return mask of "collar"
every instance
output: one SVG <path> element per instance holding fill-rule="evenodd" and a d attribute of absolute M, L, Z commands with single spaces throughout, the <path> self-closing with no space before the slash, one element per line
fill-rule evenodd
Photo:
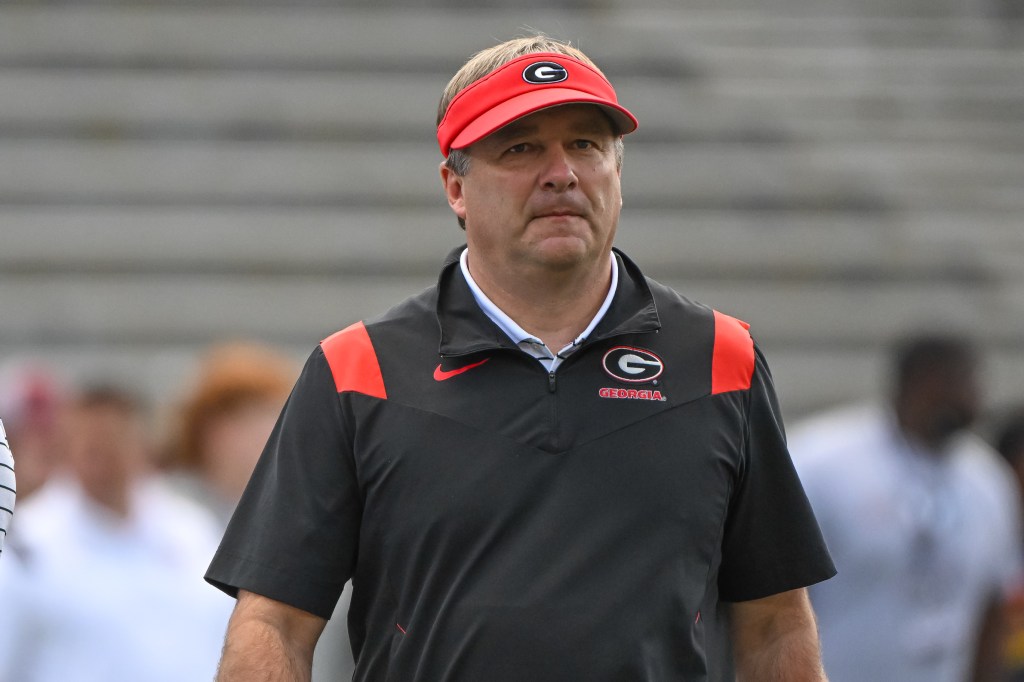
<path fill-rule="evenodd" d="M 468 248 L 463 250 L 460 256 L 460 269 L 477 303 L 488 317 L 518 345 L 527 343 L 543 345 L 543 341 L 525 330 L 494 303 L 479 287 L 472 276 L 468 266 Z M 559 355 L 582 344 L 588 338 L 604 316 L 610 306 L 616 292 L 618 283 L 618 268 L 613 258 L 609 258 L 611 277 L 609 289 L 601 306 L 594 317 L 582 333 L 564 348 L 557 351 Z"/>
<path fill-rule="evenodd" d="M 464 244 L 450 252 L 444 263 L 438 282 L 437 317 L 441 333 L 439 349 L 440 356 L 459 356 L 494 349 L 518 349 L 517 343 L 510 334 L 484 312 L 461 268 L 461 254 L 467 249 Z M 599 313 L 584 335 L 581 345 L 587 345 L 606 338 L 623 334 L 657 331 L 661 326 L 655 303 L 646 279 L 635 264 L 619 250 L 613 248 L 614 264 L 617 270 L 618 286 L 611 292 L 603 315 Z"/>

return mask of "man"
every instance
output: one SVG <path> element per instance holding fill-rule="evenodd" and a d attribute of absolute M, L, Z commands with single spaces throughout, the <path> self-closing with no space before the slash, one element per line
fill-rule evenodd
<path fill-rule="evenodd" d="M 888 407 L 845 409 L 816 418 L 794 430 L 789 444 L 835 560 L 842 570 L 837 578 L 810 590 L 820 622 L 824 662 L 833 682 L 880 680 L 944 682 L 999 680 L 1001 637 L 1000 606 L 1018 571 L 1020 552 L 1018 498 L 1009 470 L 980 439 L 966 432 L 980 410 L 976 352 L 967 340 L 944 334 L 922 334 L 900 341 L 894 353 L 892 398 Z"/>
<path fill-rule="evenodd" d="M 316 348 L 286 406 L 207 577 L 238 597 L 221 664 L 220 680 L 307 680 L 314 644 L 346 579 L 354 579 L 349 624 L 358 680 L 531 682 L 734 679 L 732 649 L 742 680 L 822 680 L 813 615 L 802 588 L 835 572 L 785 449 L 769 372 L 742 323 L 687 300 L 642 275 L 612 244 L 620 210 L 621 136 L 637 126 L 601 72 L 579 50 L 543 37 L 513 40 L 475 55 L 453 78 L 441 101 L 437 138 L 446 160 L 440 171 L 448 202 L 466 231 L 467 247 L 452 252 L 435 287 L 370 322 L 353 324 Z"/>
<path fill-rule="evenodd" d="M 229 613 L 199 576 L 216 546 L 216 525 L 200 509 L 158 484 L 149 473 L 149 433 L 142 407 L 135 397 L 116 387 L 96 387 L 74 396 L 63 417 L 67 431 L 62 467 L 32 498 L 20 504 L 11 539 L 18 562 L 3 561 L 0 570 L 0 680 L 27 682 L 139 682 L 152 682 L 209 679 L 215 672 L 219 652 L 216 642 L 225 630 Z"/>

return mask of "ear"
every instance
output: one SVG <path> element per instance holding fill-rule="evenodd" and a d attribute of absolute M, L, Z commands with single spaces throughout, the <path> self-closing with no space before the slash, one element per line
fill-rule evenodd
<path fill-rule="evenodd" d="M 465 220 L 466 214 L 463 186 L 464 178 L 458 175 L 449 168 L 448 168 L 443 161 L 440 165 L 440 174 L 442 182 L 449 205 L 458 218 Z"/>

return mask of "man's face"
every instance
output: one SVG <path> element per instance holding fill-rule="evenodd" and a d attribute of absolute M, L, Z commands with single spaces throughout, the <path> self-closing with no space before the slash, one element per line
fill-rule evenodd
<path fill-rule="evenodd" d="M 77 479 L 90 494 L 98 498 L 105 498 L 108 491 L 116 491 L 126 488 L 145 468 L 147 461 L 147 450 L 145 428 L 141 418 L 116 407 L 104 405 L 71 408 L 67 420 L 67 462 Z"/>
<path fill-rule="evenodd" d="M 579 265 L 606 259 L 613 240 L 622 203 L 619 170 L 615 152 L 616 136 L 609 121 L 595 105 L 562 105 L 523 117 L 467 148 L 471 169 L 461 177 L 443 168 L 442 173 L 450 206 L 465 222 L 472 263 L 505 268 L 518 272 L 571 270 Z"/>
<path fill-rule="evenodd" d="M 950 361 L 942 366 L 934 367 L 918 376 L 907 380 L 898 399 L 897 409 L 903 416 L 906 428 L 933 447 L 942 448 L 954 436 L 971 425 L 976 419 L 982 403 L 977 371 L 973 363 L 962 361 Z"/>
<path fill-rule="evenodd" d="M 253 398 L 252 400 L 218 415 L 209 421 L 202 435 L 200 447 L 201 465 L 208 480 L 225 497 L 236 501 L 241 495 L 271 434 L 281 409 L 282 399 Z"/>
<path fill-rule="evenodd" d="M 981 401 L 977 375 L 972 365 L 954 365 L 936 372 L 926 379 L 923 392 L 931 402 L 929 426 L 937 440 L 946 441 L 960 431 L 970 427 L 977 418 Z"/>

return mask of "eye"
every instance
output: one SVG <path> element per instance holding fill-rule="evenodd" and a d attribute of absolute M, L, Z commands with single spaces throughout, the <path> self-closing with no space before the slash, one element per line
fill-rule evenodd
<path fill-rule="evenodd" d="M 513 145 L 507 149 L 507 153 L 514 154 L 520 154 L 528 150 L 528 143 L 519 143 L 514 145 Z"/>
<path fill-rule="evenodd" d="M 598 148 L 595 142 L 591 140 L 585 139 L 578 139 L 573 142 L 573 148 L 580 150 L 586 150 Z"/>

